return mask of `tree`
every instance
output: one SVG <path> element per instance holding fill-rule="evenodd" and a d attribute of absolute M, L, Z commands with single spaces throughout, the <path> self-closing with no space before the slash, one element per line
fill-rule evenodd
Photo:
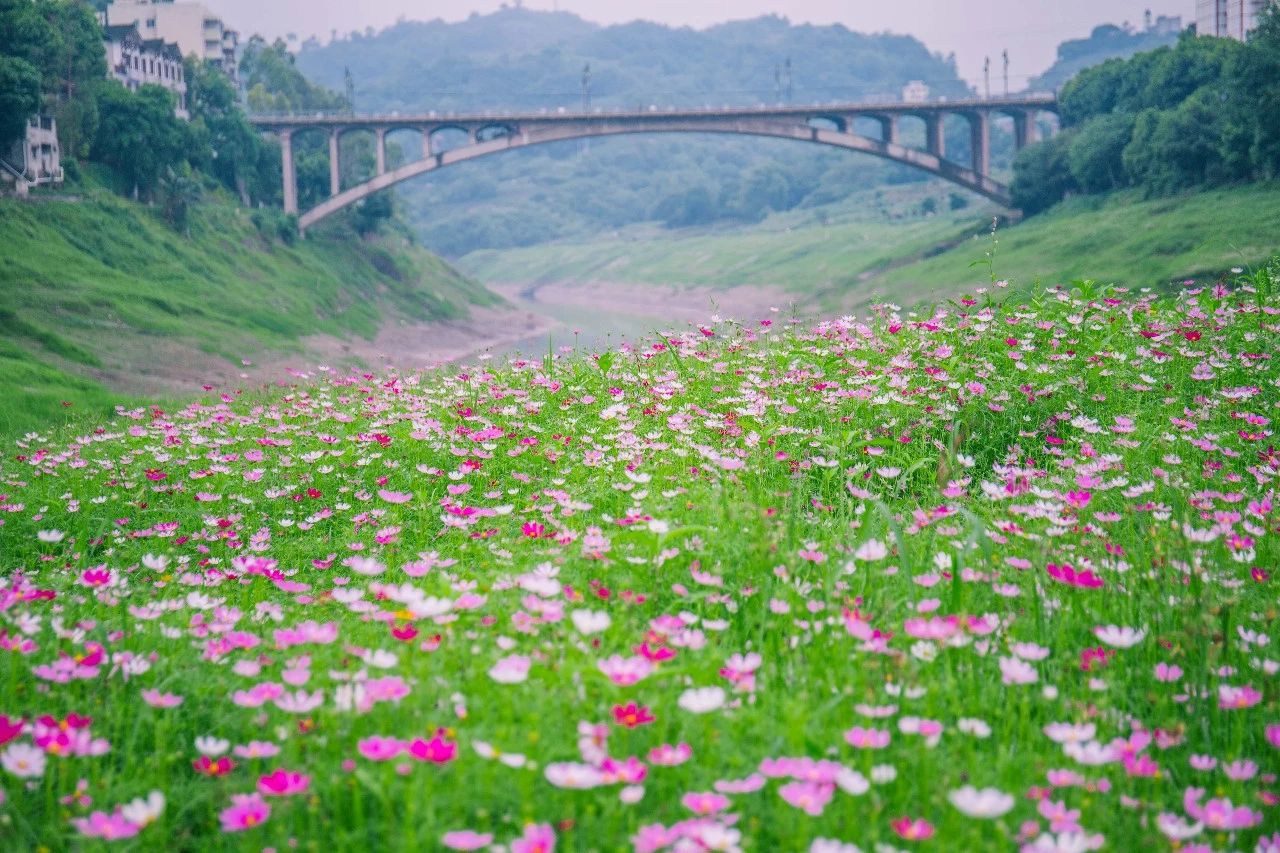
<path fill-rule="evenodd" d="M 1013 205 L 1030 215 L 1040 212 L 1055 204 L 1075 189 L 1067 158 L 1067 148 L 1071 139 L 1071 133 L 1064 133 L 1056 137 L 1025 147 L 1017 155 L 1014 162 L 1015 175 L 1010 188 Z"/>
<path fill-rule="evenodd" d="M 1216 97 L 1206 91 L 1188 100 L 1174 110 L 1148 109 L 1139 114 L 1135 123 L 1132 140 L 1122 153 L 1125 169 L 1151 193 L 1164 194 L 1221 180 L 1220 131 L 1217 125 Z"/>
<path fill-rule="evenodd" d="M 201 184 L 193 175 L 189 165 L 182 163 L 180 167 L 167 166 L 163 175 L 159 180 L 160 195 L 163 201 L 163 212 L 166 220 L 173 228 L 186 236 L 190 236 L 189 220 L 191 208 L 199 202 L 203 194 Z"/>
<path fill-rule="evenodd" d="M 193 133 L 205 135 L 210 155 L 208 163 L 201 165 L 228 188 L 237 193 L 245 204 L 250 204 L 255 195 L 250 189 L 259 189 L 253 177 L 263 143 L 259 135 L 249 123 L 239 105 L 236 90 L 225 74 L 205 62 L 188 58 L 185 69 Z"/>
<path fill-rule="evenodd" d="M 40 78 L 37 69 L 27 61 L 19 58 L 0 55 L 0 155 L 7 156 L 10 144 L 24 137 L 28 117 L 40 109 Z"/>
<path fill-rule="evenodd" d="M 1102 192 L 1126 186 L 1129 182 L 1123 161 L 1123 153 L 1132 136 L 1135 117 L 1127 113 L 1112 113 L 1092 117 L 1080 125 L 1067 144 L 1066 157 L 1073 182 L 1082 191 L 1088 193 Z"/>
<path fill-rule="evenodd" d="M 153 197 L 160 176 L 168 167 L 175 167 L 184 160 L 188 149 L 189 133 L 184 123 L 175 118 L 173 95 L 160 86 L 145 85 L 134 95 L 116 81 L 109 81 L 101 86 L 98 95 L 100 121 L 92 149 L 92 157 L 114 167 L 124 184 L 125 188 L 142 197 Z"/>

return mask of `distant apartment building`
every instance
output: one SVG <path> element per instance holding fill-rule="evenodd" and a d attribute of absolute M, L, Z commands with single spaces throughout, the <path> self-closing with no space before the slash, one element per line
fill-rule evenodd
<path fill-rule="evenodd" d="M 121 0 L 107 6 L 102 16 L 105 26 L 134 24 L 144 40 L 156 39 L 177 44 L 182 56 L 194 56 L 222 69 L 233 82 L 238 82 L 238 33 L 225 25 L 221 18 L 199 3 L 175 2 L 171 0 Z"/>
<path fill-rule="evenodd" d="M 1257 26 L 1264 10 L 1272 0 L 1196 0 L 1196 26 L 1198 35 L 1207 36 L 1227 37 L 1244 41 L 1249 33 Z"/>
<path fill-rule="evenodd" d="M 108 25 L 104 29 L 104 46 L 107 58 L 109 76 L 119 81 L 131 91 L 137 91 L 142 85 L 151 84 L 158 85 L 174 93 L 176 102 L 175 115 L 182 120 L 188 119 L 187 88 L 182 52 L 176 43 L 155 39 L 144 39 L 135 25 L 131 24 Z"/>
<path fill-rule="evenodd" d="M 928 100 L 930 92 L 928 85 L 919 80 L 912 80 L 902 88 L 902 100 L 906 103 L 922 103 Z"/>
<path fill-rule="evenodd" d="M 60 151 L 55 120 L 51 117 L 38 115 L 29 118 L 23 138 L 15 142 L 10 150 L 0 157 L 0 184 L 9 184 L 20 194 L 25 194 L 30 186 L 62 183 L 64 175 L 60 160 Z"/>

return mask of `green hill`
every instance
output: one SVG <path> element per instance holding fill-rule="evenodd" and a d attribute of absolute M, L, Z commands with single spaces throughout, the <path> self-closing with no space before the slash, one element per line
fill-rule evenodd
<path fill-rule="evenodd" d="M 293 244 L 282 239 L 278 217 L 216 202 L 199 206 L 192 217 L 190 238 L 175 233 L 152 209 L 91 189 L 78 201 L 54 198 L 25 202 L 0 198 L 0 432 L 12 433 L 87 410 L 100 419 L 124 394 L 181 388 L 188 393 L 199 388 L 176 377 L 202 373 L 234 377 L 243 357 L 300 350 L 302 338 L 315 334 L 369 338 L 390 317 L 432 320 L 462 317 L 469 305 L 489 303 L 495 298 L 435 257 L 401 238 L 355 239 L 348 233 L 316 231 Z"/>
<path fill-rule="evenodd" d="M 887 223 L 870 204 L 850 204 L 841 217 L 805 211 L 773 217 L 751 230 L 671 236 L 655 230 L 632 229 L 609 239 L 548 245 L 516 250 L 475 252 L 458 261 L 461 268 L 487 282 L 592 281 L 723 286 L 745 284 L 778 285 L 817 296 L 829 307 L 861 304 L 885 295 L 905 304 L 989 280 L 989 269 L 969 266 L 990 251 L 990 220 L 969 210 Z M 998 230 L 994 274 L 1018 283 L 1067 281 L 1086 276 L 1129 285 L 1152 285 L 1264 262 L 1280 249 L 1280 184 L 1264 184 L 1147 200 L 1134 192 L 1074 199 L 1026 222 Z"/>

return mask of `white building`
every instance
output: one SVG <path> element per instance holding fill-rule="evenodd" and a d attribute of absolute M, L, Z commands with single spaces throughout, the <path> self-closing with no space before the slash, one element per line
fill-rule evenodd
<path fill-rule="evenodd" d="M 47 116 L 33 116 L 28 120 L 25 134 L 0 161 L 0 180 L 7 184 L 12 184 L 19 194 L 25 194 L 29 186 L 62 183 L 64 176 L 60 161 L 60 154 L 55 119 Z"/>
<path fill-rule="evenodd" d="M 1196 20 L 1197 34 L 1203 36 L 1228 37 L 1243 41 L 1258 24 L 1263 11 L 1271 0 L 1196 0 Z"/>
<path fill-rule="evenodd" d="M 170 0 L 119 0 L 108 5 L 102 15 L 104 26 L 133 24 L 144 40 L 156 39 L 177 44 L 182 56 L 194 56 L 221 68 L 234 82 L 238 82 L 238 33 L 226 26 L 221 18 L 199 3 L 177 2 Z"/>
<path fill-rule="evenodd" d="M 929 97 L 930 91 L 929 87 L 922 81 L 918 80 L 912 80 L 902 89 L 902 98 L 904 103 L 922 103 L 927 101 Z"/>
<path fill-rule="evenodd" d="M 156 39 L 143 39 L 136 26 L 129 25 L 111 25 L 104 28 L 104 40 L 109 76 L 117 80 L 134 93 L 143 85 L 150 84 L 158 85 L 173 92 L 176 98 L 175 116 L 184 120 L 189 118 L 187 103 L 187 87 L 182 53 L 177 44 Z"/>

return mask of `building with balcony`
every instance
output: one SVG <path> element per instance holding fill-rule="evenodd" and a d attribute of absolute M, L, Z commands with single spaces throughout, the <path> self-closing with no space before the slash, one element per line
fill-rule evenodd
<path fill-rule="evenodd" d="M 104 26 L 135 25 L 144 41 L 156 39 L 177 44 L 182 56 L 194 56 L 222 69 L 234 83 L 238 83 L 238 33 L 225 25 L 221 18 L 199 3 L 177 2 L 170 0 L 119 0 L 108 5 L 102 15 Z"/>
<path fill-rule="evenodd" d="M 11 185 L 20 194 L 25 194 L 30 186 L 35 186 L 62 183 L 64 175 L 60 160 L 60 150 L 57 135 L 56 122 L 52 117 L 36 115 L 29 118 L 24 137 L 16 142 L 0 161 L 0 181 Z"/>
<path fill-rule="evenodd" d="M 175 94 L 175 116 L 184 120 L 189 118 L 184 62 L 182 53 L 177 44 L 157 39 L 144 39 L 135 25 L 111 25 L 104 28 L 104 48 L 106 52 L 109 76 L 135 92 L 143 85 L 150 84 L 159 85 Z"/>

